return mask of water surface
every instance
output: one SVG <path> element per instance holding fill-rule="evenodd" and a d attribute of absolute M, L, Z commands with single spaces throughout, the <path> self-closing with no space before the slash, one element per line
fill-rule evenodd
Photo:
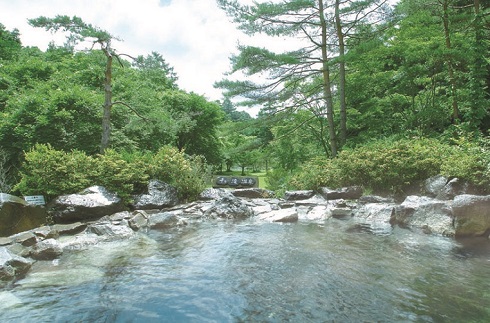
<path fill-rule="evenodd" d="M 490 243 L 486 240 L 455 241 L 449 238 L 426 235 L 399 228 L 376 230 L 352 220 L 331 219 L 323 223 L 305 223 L 289 224 L 219 221 L 192 224 L 184 228 L 149 232 L 129 241 L 106 243 L 88 250 L 66 253 L 59 260 L 36 263 L 31 273 L 13 287 L 0 291 L 0 322 L 287 322 L 490 322 Z"/>

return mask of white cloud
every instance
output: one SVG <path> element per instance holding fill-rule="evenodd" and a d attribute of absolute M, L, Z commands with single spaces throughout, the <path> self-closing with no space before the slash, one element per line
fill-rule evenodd
<path fill-rule="evenodd" d="M 86 22 L 103 29 L 124 40 L 113 45 L 117 50 L 134 56 L 147 54 L 153 51 L 159 52 L 175 70 L 179 78 L 179 86 L 183 89 L 201 94 L 212 100 L 221 99 L 221 91 L 213 88 L 213 83 L 221 79 L 229 69 L 229 57 L 235 50 L 240 34 L 222 10 L 218 8 L 215 0 L 143 0 L 137 1 L 97 0 L 0 0 L 0 22 L 10 30 L 17 28 L 21 34 L 21 39 L 24 46 L 36 46 L 44 50 L 51 40 L 61 45 L 64 41 L 63 35 L 54 35 L 38 28 L 28 26 L 27 19 L 42 16 L 52 17 L 59 15 L 79 16 Z"/>

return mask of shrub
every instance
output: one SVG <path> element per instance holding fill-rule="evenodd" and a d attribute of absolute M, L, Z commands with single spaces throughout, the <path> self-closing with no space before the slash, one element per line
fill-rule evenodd
<path fill-rule="evenodd" d="M 354 185 L 362 185 L 366 189 L 374 191 L 388 191 L 396 193 L 405 187 L 438 174 L 442 174 L 449 177 L 457 177 L 469 181 L 484 190 L 488 190 L 490 179 L 490 155 L 488 150 L 475 144 L 460 146 L 445 144 L 433 139 L 404 139 L 400 140 L 386 140 L 378 141 L 353 149 L 347 149 L 343 151 L 334 159 L 315 159 L 307 163 L 290 180 L 288 187 L 298 189 L 317 189 L 322 186 L 335 187 Z"/>
<path fill-rule="evenodd" d="M 95 168 L 96 162 L 92 157 L 88 156 L 83 152 L 75 150 L 68 152 L 59 151 L 54 149 L 48 144 L 36 144 L 30 151 L 25 154 L 25 161 L 20 170 L 21 180 L 13 189 L 19 191 L 25 195 L 45 195 L 48 199 L 63 194 L 75 193 L 91 185 L 91 181 L 93 176 L 92 171 Z"/>

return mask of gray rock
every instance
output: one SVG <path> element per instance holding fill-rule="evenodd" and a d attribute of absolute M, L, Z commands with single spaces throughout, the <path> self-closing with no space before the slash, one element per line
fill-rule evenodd
<path fill-rule="evenodd" d="M 84 231 L 86 229 L 87 225 L 86 223 L 76 222 L 75 223 L 65 224 L 56 224 L 51 227 L 52 231 L 56 233 L 59 236 L 68 235 L 72 235 L 77 234 Z"/>
<path fill-rule="evenodd" d="M 11 253 L 6 247 L 0 247 L 0 281 L 8 281 L 20 276 L 24 275 L 30 268 L 33 262 L 27 259 Z"/>
<path fill-rule="evenodd" d="M 457 237 L 478 236 L 488 236 L 490 229 L 490 195 L 486 196 L 463 194 L 465 195 L 459 195 L 455 197 L 452 207 L 453 213 L 455 217 L 455 228 Z"/>
<path fill-rule="evenodd" d="M 101 236 L 103 241 L 110 241 L 119 239 L 123 239 L 131 237 L 134 235 L 134 231 L 126 225 L 119 225 L 113 224 L 109 222 L 102 222 L 100 223 L 95 223 L 88 226 L 87 228 L 87 232 L 96 234 L 97 236 Z"/>
<path fill-rule="evenodd" d="M 149 221 L 149 217 L 147 213 L 142 210 L 138 210 L 133 212 L 132 216 L 129 221 L 129 227 L 135 231 L 138 231 L 144 228 L 148 227 Z"/>
<path fill-rule="evenodd" d="M 185 220 L 184 222 L 175 212 L 163 212 L 155 214 L 154 214 L 150 216 L 149 221 L 149 227 L 152 229 L 165 229 L 178 226 L 185 224 Z"/>
<path fill-rule="evenodd" d="M 252 208 L 247 205 L 244 201 L 238 198 L 234 197 L 223 197 L 215 202 L 209 209 L 204 212 L 204 217 L 215 218 L 220 218 L 233 219 L 246 218 L 250 217 L 254 215 Z"/>
<path fill-rule="evenodd" d="M 453 179 L 449 180 L 440 192 L 436 196 L 437 199 L 445 200 L 449 200 L 453 199 L 456 195 L 471 194 L 478 192 L 474 187 L 467 182 L 454 177 Z"/>
<path fill-rule="evenodd" d="M 439 200 L 423 196 L 408 196 L 403 203 L 395 207 L 390 221 L 392 224 L 396 224 L 402 227 L 411 227 L 423 229 L 427 233 L 432 233 L 447 236 L 454 236 L 455 232 L 453 224 L 453 220 L 451 208 L 451 202 Z"/>
<path fill-rule="evenodd" d="M 298 218 L 298 213 L 295 209 L 291 208 L 286 209 L 276 210 L 267 213 L 261 214 L 258 218 L 258 219 L 272 222 L 279 222 L 286 223 L 297 222 L 299 217 Z"/>
<path fill-rule="evenodd" d="M 57 198 L 48 204 L 48 207 L 56 223 L 67 223 L 97 219 L 109 214 L 113 214 L 125 210 L 122 200 L 115 194 L 108 191 L 103 187 L 99 186 L 92 186 L 77 194 L 64 195 Z"/>
<path fill-rule="evenodd" d="M 345 187 L 337 189 L 334 190 L 326 187 L 322 187 L 320 190 L 320 194 L 327 200 L 345 199 L 349 200 L 358 199 L 362 196 L 363 192 L 363 191 L 362 187 L 358 186 L 351 186 L 349 187 Z"/>
<path fill-rule="evenodd" d="M 17 243 L 21 244 L 24 246 L 30 246 L 34 245 L 37 241 L 37 237 L 33 232 L 27 231 L 26 232 L 22 232 L 11 236 L 14 242 Z"/>
<path fill-rule="evenodd" d="M 199 199 L 207 201 L 212 200 L 217 200 L 221 198 L 226 196 L 230 197 L 233 195 L 230 190 L 222 188 L 207 188 L 199 195 Z"/>
<path fill-rule="evenodd" d="M 155 209 L 161 209 L 165 207 L 176 206 L 179 202 L 178 197 L 178 193 L 176 188 L 168 184 L 158 180 L 151 180 L 148 185 L 148 194 L 144 194 L 136 196 L 134 198 L 133 208 L 136 209 L 146 210 Z"/>
<path fill-rule="evenodd" d="M 275 195 L 273 191 L 268 190 L 259 188 L 246 188 L 242 189 L 236 189 L 232 191 L 232 194 L 237 197 L 252 198 L 273 198 L 274 196 Z"/>
<path fill-rule="evenodd" d="M 63 252 L 63 250 L 60 244 L 57 240 L 53 239 L 47 239 L 37 243 L 32 249 L 30 255 L 33 259 L 38 260 L 50 260 L 58 258 Z"/>
<path fill-rule="evenodd" d="M 430 197 L 435 197 L 439 195 L 441 193 L 448 182 L 448 178 L 444 176 L 440 175 L 437 175 L 425 180 L 423 188 L 423 194 L 424 194 Z"/>
<path fill-rule="evenodd" d="M 297 191 L 286 191 L 284 197 L 284 198 L 286 201 L 290 201 L 303 200 L 312 198 L 315 194 L 316 193 L 312 190 L 299 190 Z"/>
<path fill-rule="evenodd" d="M 366 204 L 371 203 L 383 203 L 390 204 L 395 203 L 395 202 L 394 198 L 388 197 L 384 197 L 372 195 L 364 195 L 366 196 L 361 196 L 358 201 L 360 203 Z"/>

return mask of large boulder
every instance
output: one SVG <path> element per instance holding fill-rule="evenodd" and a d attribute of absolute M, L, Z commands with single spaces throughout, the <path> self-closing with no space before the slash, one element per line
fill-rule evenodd
<path fill-rule="evenodd" d="M 253 209 L 246 203 L 241 199 L 234 197 L 230 197 L 226 196 L 216 201 L 204 212 L 204 216 L 210 218 L 216 218 L 235 219 L 246 218 L 250 217 L 254 215 Z"/>
<path fill-rule="evenodd" d="M 160 209 L 177 205 L 179 202 L 177 189 L 174 187 L 164 182 L 157 180 L 151 180 L 148 185 L 148 194 L 144 194 L 136 196 L 134 198 L 133 208 L 141 210 Z"/>
<path fill-rule="evenodd" d="M 225 196 L 232 197 L 233 195 L 229 189 L 221 188 L 206 188 L 199 196 L 199 200 L 203 200 L 207 201 L 212 200 L 217 200 Z"/>
<path fill-rule="evenodd" d="M 352 186 L 348 187 L 345 187 L 337 189 L 332 189 L 325 187 L 320 188 L 320 192 L 323 197 L 327 200 L 333 200 L 340 199 L 349 200 L 358 199 L 362 196 L 363 192 L 363 191 L 362 187 L 358 186 Z"/>
<path fill-rule="evenodd" d="M 100 186 L 92 186 L 77 194 L 73 194 L 60 196 L 48 204 L 49 212 L 53 215 L 53 220 L 57 223 L 67 223 L 97 219 L 109 214 L 120 212 L 126 209 L 120 198 L 115 194 Z"/>
<path fill-rule="evenodd" d="M 464 194 L 464 195 L 455 196 L 452 208 L 455 219 L 454 223 L 455 225 L 455 233 L 457 237 L 478 236 L 488 236 L 490 232 L 490 195 L 486 196 Z"/>
<path fill-rule="evenodd" d="M 402 227 L 412 227 L 422 229 L 424 232 L 438 234 L 446 236 L 454 236 L 455 232 L 454 230 L 452 213 L 451 208 L 451 202 L 439 200 L 423 196 L 408 196 L 403 203 L 395 207 L 392 215 L 390 221 L 392 224 L 396 224 Z"/>
<path fill-rule="evenodd" d="M 7 236 L 32 229 L 41 226 L 46 222 L 47 212 L 45 208 L 41 206 L 29 205 L 22 199 L 16 196 L 10 195 L 11 194 L 0 193 L 0 236 Z"/>

